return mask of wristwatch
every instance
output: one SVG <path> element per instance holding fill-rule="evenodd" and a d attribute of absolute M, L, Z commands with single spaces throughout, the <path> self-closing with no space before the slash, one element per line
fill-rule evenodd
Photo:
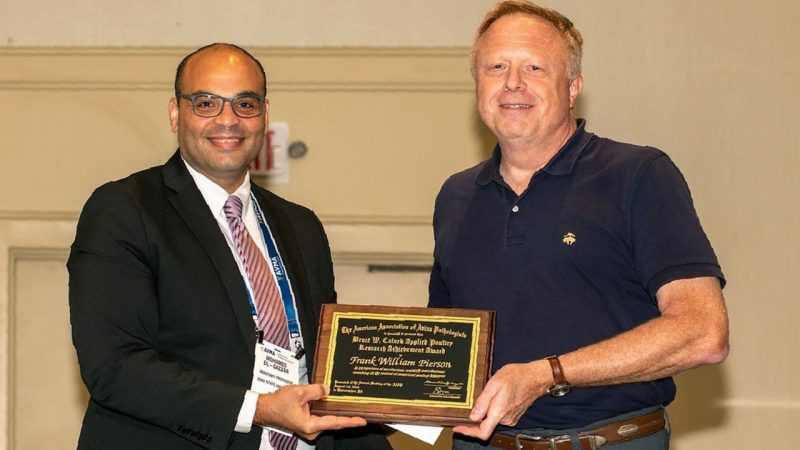
<path fill-rule="evenodd" d="M 562 397 L 571 391 L 572 387 L 566 379 L 560 362 L 557 356 L 551 356 L 546 358 L 550 364 L 554 382 L 548 389 L 549 394 L 554 397 Z"/>

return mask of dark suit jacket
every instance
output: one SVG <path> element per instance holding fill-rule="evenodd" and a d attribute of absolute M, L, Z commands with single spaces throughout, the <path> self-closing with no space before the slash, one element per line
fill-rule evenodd
<path fill-rule="evenodd" d="M 177 152 L 164 166 L 155 167 L 97 188 L 84 207 L 68 262 L 70 317 L 82 377 L 91 395 L 79 441 L 78 449 L 258 449 L 260 428 L 255 426 L 249 435 L 233 431 L 246 389 L 250 386 L 254 362 L 255 328 L 249 309 L 245 285 L 228 245 L 196 185 Z M 313 212 L 253 185 L 251 189 L 266 214 L 291 280 L 308 356 L 313 354 L 321 303 L 335 302 L 334 279 L 328 242 L 321 224 Z M 361 436 L 367 429 L 350 430 L 341 442 L 348 448 L 390 448 L 383 436 Z M 318 449 L 333 448 L 333 436 L 319 438 Z M 307 356 L 310 371 L 314 359 Z"/>

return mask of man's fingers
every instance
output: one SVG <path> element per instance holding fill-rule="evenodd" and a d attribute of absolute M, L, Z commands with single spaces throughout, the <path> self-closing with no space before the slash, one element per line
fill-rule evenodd
<path fill-rule="evenodd" d="M 322 431 L 327 430 L 337 430 L 347 428 L 364 426 L 368 423 L 364 418 L 360 417 L 321 416 L 310 416 L 310 417 L 307 423 L 307 427 L 305 431 L 309 434 L 317 434 Z"/>
<path fill-rule="evenodd" d="M 489 414 L 485 420 L 480 423 L 478 435 L 476 436 L 482 440 L 487 440 L 491 436 L 495 429 L 501 417 Z"/>
<path fill-rule="evenodd" d="M 493 383 L 491 380 L 486 385 L 483 391 L 476 400 L 469 417 L 473 422 L 478 422 L 484 419 L 491 404 L 498 392 L 497 389 L 497 383 Z"/>
<path fill-rule="evenodd" d="M 458 426 L 453 427 L 453 432 L 456 433 L 462 434 L 466 436 L 476 437 L 480 431 L 479 427 L 477 426 L 458 425 Z"/>
<path fill-rule="evenodd" d="M 476 426 L 462 425 L 456 426 L 453 428 L 453 432 L 476 438 L 483 440 L 487 440 L 492 434 L 495 428 L 500 420 L 500 416 L 495 416 L 490 413 L 487 417 Z"/>
<path fill-rule="evenodd" d="M 500 424 L 507 426 L 515 426 L 518 422 L 520 416 L 521 418 L 521 414 L 516 414 L 516 413 L 512 415 L 510 414 L 505 416 L 499 423 Z"/>
<path fill-rule="evenodd" d="M 320 384 L 313 384 L 309 385 L 298 385 L 301 389 L 299 393 L 299 400 L 304 403 L 314 400 L 318 400 L 324 398 L 327 394 L 327 388 Z"/>
<path fill-rule="evenodd" d="M 297 385 L 285 386 L 270 394 L 262 394 L 259 398 L 259 403 L 257 407 L 255 423 L 259 425 L 274 426 L 290 430 L 307 439 L 314 439 L 322 431 L 364 426 L 368 422 L 362 417 L 316 416 L 310 415 L 310 401 L 323 398 L 329 393 L 325 386 L 318 384 L 311 385 Z"/>

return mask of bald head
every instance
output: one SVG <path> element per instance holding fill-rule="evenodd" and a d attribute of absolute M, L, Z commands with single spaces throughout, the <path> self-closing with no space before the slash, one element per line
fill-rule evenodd
<path fill-rule="evenodd" d="M 229 59 L 238 56 L 245 58 L 251 61 L 260 74 L 263 88 L 259 93 L 266 96 L 266 76 L 262 64 L 246 50 L 233 44 L 223 43 L 214 43 L 202 47 L 184 57 L 177 67 L 174 85 L 175 95 L 179 93 L 183 93 L 183 84 L 185 72 L 187 71 L 187 66 L 191 66 L 197 59 L 205 55 L 222 56 Z M 227 53 L 227 57 L 223 55 Z"/>
<path fill-rule="evenodd" d="M 190 55 L 180 64 L 176 77 L 176 96 L 168 101 L 170 127 L 177 136 L 181 154 L 187 164 L 230 193 L 236 190 L 244 181 L 249 165 L 263 147 L 265 133 L 268 123 L 269 102 L 262 95 L 265 91 L 264 72 L 257 60 L 241 48 L 227 44 L 216 44 L 202 48 Z M 241 98 L 245 108 L 258 108 L 258 115 L 239 113 L 236 106 Z M 219 108 L 215 111 L 201 110 L 213 98 Z M 194 98 L 199 98 L 200 112 Z"/>

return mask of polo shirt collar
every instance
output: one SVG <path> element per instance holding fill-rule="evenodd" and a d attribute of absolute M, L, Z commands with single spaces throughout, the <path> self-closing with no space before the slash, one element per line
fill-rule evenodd
<path fill-rule="evenodd" d="M 575 163 L 594 134 L 585 131 L 585 119 L 577 119 L 576 124 L 576 130 L 570 138 L 557 153 L 541 170 L 555 176 L 560 175 L 566 175 L 571 173 Z M 494 149 L 491 158 L 484 163 L 476 178 L 476 184 L 485 185 L 492 181 L 500 181 L 502 178 L 499 171 L 501 159 L 501 151 L 498 143 Z"/>

